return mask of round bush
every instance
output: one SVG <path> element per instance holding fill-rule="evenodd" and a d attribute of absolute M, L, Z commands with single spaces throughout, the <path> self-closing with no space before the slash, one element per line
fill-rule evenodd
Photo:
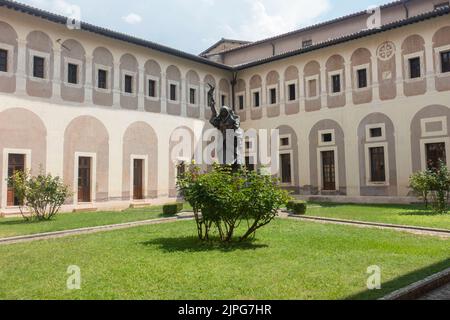
<path fill-rule="evenodd" d="M 173 203 L 171 204 L 167 204 L 163 206 L 163 214 L 167 216 L 171 216 L 175 215 L 183 210 L 183 203 Z"/>
<path fill-rule="evenodd" d="M 299 215 L 305 215 L 307 211 L 307 203 L 303 201 L 289 201 L 287 205 L 287 209 L 294 214 Z"/>

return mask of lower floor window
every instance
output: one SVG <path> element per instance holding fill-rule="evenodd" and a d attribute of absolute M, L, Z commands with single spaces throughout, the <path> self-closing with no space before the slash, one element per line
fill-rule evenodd
<path fill-rule="evenodd" d="M 432 170 L 436 170 L 440 168 L 440 163 L 442 162 L 446 163 L 446 147 L 444 142 L 440 143 L 433 143 L 427 144 L 425 145 L 426 149 L 426 153 L 427 169 Z"/>
<path fill-rule="evenodd" d="M 385 163 L 385 152 L 384 147 L 375 147 L 369 149 L 370 157 L 371 179 L 372 182 L 385 182 L 386 180 Z"/>
<path fill-rule="evenodd" d="M 280 157 L 281 177 L 281 182 L 284 183 L 291 183 L 292 181 L 291 162 L 291 155 L 289 154 L 281 154 Z"/>

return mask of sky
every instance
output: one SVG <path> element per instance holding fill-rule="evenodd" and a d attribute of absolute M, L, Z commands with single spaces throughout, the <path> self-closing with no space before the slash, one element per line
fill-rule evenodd
<path fill-rule="evenodd" d="M 82 21 L 152 41 L 194 54 L 198 54 L 222 38 L 252 41 L 259 40 L 303 27 L 367 9 L 371 7 L 391 2 L 394 0 L 126 0 L 17 0 L 19 2 L 67 16 L 80 13 Z"/>

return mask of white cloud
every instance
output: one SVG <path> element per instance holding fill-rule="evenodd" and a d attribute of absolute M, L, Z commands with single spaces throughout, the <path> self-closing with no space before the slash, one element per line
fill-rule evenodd
<path fill-rule="evenodd" d="M 140 15 L 133 13 L 131 13 L 126 16 L 122 17 L 122 21 L 123 19 L 126 23 L 134 25 L 134 24 L 138 24 L 138 23 L 142 22 L 142 17 Z"/>
<path fill-rule="evenodd" d="M 303 26 L 313 23 L 316 18 L 327 11 L 330 7 L 329 0 L 286 0 L 282 1 L 278 0 L 245 0 L 244 4 L 248 7 L 247 20 L 237 26 L 232 26 L 226 25 L 222 27 L 225 30 L 233 37 L 253 41 L 291 31 Z"/>
<path fill-rule="evenodd" d="M 69 17 L 75 18 L 81 21 L 81 10 L 80 6 L 72 4 L 64 0 L 31 0 L 30 2 L 32 6 L 38 7 L 56 13 Z"/>

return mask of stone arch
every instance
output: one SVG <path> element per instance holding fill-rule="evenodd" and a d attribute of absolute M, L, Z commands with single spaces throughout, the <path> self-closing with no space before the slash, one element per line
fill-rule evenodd
<path fill-rule="evenodd" d="M 139 65 L 137 60 L 135 56 L 131 54 L 127 53 L 120 58 L 120 86 L 122 94 L 120 100 L 121 107 L 125 109 L 137 110 L 138 106 L 138 97 L 137 93 L 139 92 Z M 125 90 L 123 77 L 127 74 L 133 76 L 132 94 L 124 94 Z"/>
<path fill-rule="evenodd" d="M 169 164 L 168 162 L 169 170 L 169 196 L 172 198 L 177 197 L 178 193 L 176 187 L 177 169 L 177 165 L 181 162 L 187 162 L 187 164 L 194 159 L 195 147 L 195 136 L 193 131 L 191 128 L 184 126 L 179 127 L 175 128 L 170 137 L 169 142 Z"/>
<path fill-rule="evenodd" d="M 27 75 L 31 76 L 32 74 L 31 65 L 32 67 L 31 58 L 31 54 L 34 53 L 45 56 L 45 68 L 44 72 L 46 81 L 34 81 L 30 78 L 27 79 L 26 91 L 28 95 L 43 98 L 49 98 L 53 95 L 52 86 L 52 80 L 54 76 L 54 65 L 53 42 L 47 34 L 41 31 L 32 31 L 26 36 L 27 44 L 26 65 Z"/>
<path fill-rule="evenodd" d="M 425 41 L 422 36 L 416 34 L 408 36 L 403 42 L 402 45 L 402 60 L 408 59 L 408 55 L 417 53 L 418 54 L 423 53 L 423 56 L 421 56 L 421 65 L 422 79 L 414 82 L 404 81 L 404 92 L 405 96 L 411 96 L 422 95 L 426 93 L 426 82 L 425 71 L 426 73 L 425 63 L 426 59 L 425 54 Z M 407 70 L 409 70 L 409 66 L 407 63 L 407 68 L 402 68 L 403 72 L 403 79 L 409 79 L 410 75 L 408 74 Z"/>
<path fill-rule="evenodd" d="M 0 112 L 0 160 L 8 156 L 3 152 L 7 149 L 17 149 L 26 151 L 31 153 L 31 159 L 25 161 L 30 161 L 31 168 L 32 174 L 37 174 L 41 169 L 46 171 L 47 137 L 47 130 L 45 125 L 38 115 L 28 110 L 21 108 L 13 108 Z M 0 163 L 0 173 L 1 177 L 0 192 L 1 207 L 6 207 L 6 192 L 7 186 L 6 182 L 7 176 L 7 168 L 3 168 L 4 162 L 3 160 Z"/>
<path fill-rule="evenodd" d="M 357 48 L 353 53 L 351 57 L 351 70 L 352 92 L 353 104 L 357 105 L 371 102 L 373 98 L 372 81 L 373 76 L 372 55 L 370 51 L 366 48 Z M 362 89 L 358 88 L 358 83 L 357 72 L 358 68 L 366 68 L 367 76 L 367 88 Z"/>
<path fill-rule="evenodd" d="M 131 156 L 146 157 L 146 168 L 144 168 L 144 176 L 146 171 L 148 173 L 144 178 L 146 188 L 146 192 L 143 195 L 144 199 L 157 198 L 158 194 L 158 138 L 156 133 L 150 125 L 144 122 L 140 121 L 129 125 L 124 134 L 123 139 L 123 155 L 122 196 L 123 200 L 128 200 L 132 199 L 133 194 L 131 182 L 132 175 L 131 166 L 132 165 Z"/>
<path fill-rule="evenodd" d="M 60 75 L 60 79 L 62 79 L 61 90 L 61 98 L 64 100 L 73 102 L 82 103 L 84 99 L 85 92 L 84 87 L 86 76 L 86 53 L 84 48 L 81 43 L 76 40 L 72 39 L 68 39 L 62 43 L 60 66 L 61 65 Z M 73 63 L 78 65 L 78 82 L 77 86 L 69 85 L 67 81 L 67 63 Z"/>
<path fill-rule="evenodd" d="M 446 153 L 447 163 L 450 164 L 450 152 L 447 152 L 450 146 L 447 140 L 450 135 L 448 130 L 450 122 L 450 108 L 442 105 L 431 105 L 423 108 L 413 117 L 411 124 L 411 150 L 412 168 L 413 172 L 421 171 L 426 168 L 425 148 L 424 147 L 428 141 L 445 143 L 446 147 Z"/>
<path fill-rule="evenodd" d="M 320 121 L 314 125 L 310 132 L 309 139 L 309 148 L 311 184 L 310 188 L 311 194 L 340 195 L 347 195 L 346 182 L 346 173 L 345 140 L 344 132 L 340 124 L 333 120 L 329 119 L 325 119 Z M 335 170 L 336 190 L 334 191 L 323 191 L 322 167 L 321 152 L 323 151 L 334 151 L 337 162 L 337 170 Z M 322 145 L 319 141 L 319 133 L 322 131 L 332 131 L 334 132 L 334 142 Z"/>
<path fill-rule="evenodd" d="M 304 67 L 304 90 L 306 99 L 305 100 L 305 111 L 310 112 L 320 110 L 322 106 L 321 99 L 321 90 L 322 92 L 321 83 L 321 74 L 320 70 L 321 68 L 319 62 L 314 60 L 307 63 Z M 314 90 L 317 96 L 314 98 L 312 97 Z M 312 86 L 313 82 L 317 85 Z"/>
<path fill-rule="evenodd" d="M 181 73 L 179 68 L 171 64 L 166 70 L 167 82 L 167 113 L 171 115 L 181 116 Z M 170 100 L 170 88 L 171 84 L 177 84 L 177 91 L 176 93 L 177 97 L 177 101 Z"/>
<path fill-rule="evenodd" d="M 161 85 L 162 87 L 161 78 L 161 67 L 157 61 L 153 60 L 149 60 L 145 62 L 144 68 L 146 77 L 145 81 L 144 90 L 146 96 L 150 95 L 149 94 L 149 79 L 156 81 L 156 91 L 157 93 L 155 98 L 145 99 L 145 111 L 150 112 L 157 113 L 161 113 Z"/>
<path fill-rule="evenodd" d="M 326 91 L 328 92 L 327 101 L 328 107 L 331 108 L 344 107 L 346 103 L 346 98 L 345 94 L 346 82 L 347 80 L 345 76 L 345 61 L 343 57 L 339 54 L 335 54 L 328 59 L 326 63 L 326 82 L 327 86 Z M 332 93 L 331 89 L 332 83 L 331 85 L 330 73 L 336 72 L 340 71 L 341 83 L 340 93 L 336 94 Z"/>
<path fill-rule="evenodd" d="M 120 71 L 114 69 L 114 58 L 111 52 L 107 48 L 101 47 L 97 47 L 93 52 L 93 59 L 92 78 L 94 83 L 94 87 L 92 93 L 93 99 L 93 103 L 97 105 L 106 106 L 113 106 L 113 89 L 115 85 L 114 83 L 115 73 Z M 98 77 L 98 68 L 107 71 L 107 90 L 98 90 L 94 88 L 97 87 Z"/>
<path fill-rule="evenodd" d="M 382 113 L 372 113 L 363 118 L 358 127 L 359 162 L 360 182 L 360 196 L 398 196 L 397 180 L 396 153 L 395 128 L 393 122 L 388 116 Z M 370 160 L 369 147 L 383 147 L 385 155 L 385 165 L 386 183 L 379 182 L 375 183 L 370 182 Z M 383 137 L 377 138 L 375 142 L 369 135 L 371 126 L 379 124 L 384 133 Z"/>
<path fill-rule="evenodd" d="M 445 26 L 436 31 L 432 38 L 433 44 L 433 53 L 437 48 L 445 47 L 450 45 L 450 26 Z M 450 90 L 450 80 L 449 82 L 450 77 L 449 75 L 442 77 L 435 77 L 436 90 L 441 92 Z M 440 73 L 442 71 L 438 69 L 441 67 L 441 63 L 439 54 L 435 54 L 433 58 L 434 64 L 437 68 L 436 73 Z"/>
<path fill-rule="evenodd" d="M 8 50 L 8 62 L 7 71 L 13 75 L 12 77 L 0 77 L 0 92 L 10 93 L 14 93 L 16 90 L 16 79 L 15 75 L 17 71 L 18 45 L 17 40 L 18 36 L 16 32 L 12 26 L 0 20 L 0 42 L 10 47 L 8 48 L 3 48 Z"/>
<path fill-rule="evenodd" d="M 66 128 L 64 135 L 64 150 L 63 161 L 64 165 L 63 170 L 64 182 L 70 186 L 71 190 L 75 191 L 75 200 L 77 194 L 76 185 L 74 185 L 74 171 L 76 153 L 82 153 L 91 155 L 95 154 L 96 162 L 91 168 L 96 168 L 96 184 L 92 185 L 94 198 L 95 202 L 104 202 L 109 200 L 109 134 L 106 128 L 102 122 L 96 118 L 91 116 L 79 116 L 71 121 Z"/>

